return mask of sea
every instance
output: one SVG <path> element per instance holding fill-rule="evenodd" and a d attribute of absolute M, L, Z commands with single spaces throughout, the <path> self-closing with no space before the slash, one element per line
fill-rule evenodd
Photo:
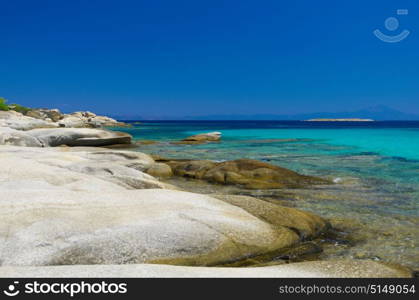
<path fill-rule="evenodd" d="M 260 160 L 305 174 L 330 179 L 335 184 L 290 190 L 272 191 L 250 191 L 233 189 L 229 191 L 224 187 L 209 186 L 179 179 L 174 183 L 192 191 L 206 193 L 215 192 L 232 192 L 238 194 L 250 194 L 278 202 L 280 204 L 312 212 L 329 220 L 336 231 L 338 238 L 332 239 L 325 238 L 317 242 L 322 244 L 324 251 L 316 258 L 323 259 L 368 259 L 399 264 L 419 270 L 419 121 L 332 122 L 286 121 L 129 121 L 134 127 L 116 129 L 132 134 L 135 140 L 152 140 L 158 143 L 147 145 L 140 145 L 132 150 L 173 158 L 194 159 L 205 159 L 221 161 L 245 158 Z M 176 145 L 171 142 L 180 140 L 188 136 L 217 130 L 223 134 L 221 142 L 198 145 Z"/>

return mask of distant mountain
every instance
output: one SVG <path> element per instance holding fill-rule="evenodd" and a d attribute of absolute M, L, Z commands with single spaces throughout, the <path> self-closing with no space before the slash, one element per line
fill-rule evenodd
<path fill-rule="evenodd" d="M 180 118 L 184 120 L 303 120 L 323 118 L 338 119 L 355 118 L 379 120 L 419 120 L 419 115 L 405 113 L 386 106 L 381 105 L 379 106 L 375 106 L 360 110 L 348 112 L 324 112 L 305 114 L 286 115 L 272 114 L 237 115 L 232 114 L 224 115 L 215 115 L 197 116 Z"/>
<path fill-rule="evenodd" d="M 355 118 L 379 120 L 419 120 L 419 115 L 405 113 L 386 106 L 381 105 L 367 108 L 360 110 L 348 112 L 324 112 L 304 114 L 285 115 L 277 114 L 254 114 L 250 115 L 226 114 L 220 115 L 220 114 L 197 116 L 176 117 L 163 115 L 150 117 L 151 116 L 143 116 L 135 114 L 125 115 L 108 115 L 111 117 L 121 121 L 126 120 L 299 120 L 320 119 L 324 118 L 333 119 L 342 119 Z"/>

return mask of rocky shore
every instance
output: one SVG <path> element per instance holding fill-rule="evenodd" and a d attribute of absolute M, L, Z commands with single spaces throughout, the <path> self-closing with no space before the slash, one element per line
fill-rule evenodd
<path fill-rule="evenodd" d="M 213 268 L 217 266 L 239 265 L 243 261 L 268 254 L 273 256 L 297 248 L 328 230 L 330 226 L 327 220 L 308 212 L 282 206 L 252 197 L 228 195 L 206 195 L 188 192 L 158 179 L 173 176 L 187 177 L 225 185 L 240 185 L 250 189 L 289 188 L 329 183 L 324 179 L 302 175 L 292 171 L 265 163 L 245 159 L 219 163 L 208 161 L 177 161 L 151 157 L 140 152 L 102 148 L 101 146 L 132 143 L 130 135 L 104 129 L 100 127 L 124 125 L 114 120 L 89 113 L 76 113 L 63 116 L 55 114 L 54 110 L 41 110 L 25 115 L 12 111 L 0 111 L 0 250 L 0 277 L 22 277 L 29 276 L 59 277 L 68 274 L 81 277 L 180 277 L 184 276 L 207 277 L 410 277 L 412 272 L 402 267 L 392 266 L 372 261 L 315 261 L 285 265 L 279 258 L 274 266 L 261 266 L 257 268 Z M 204 139 L 197 137 L 185 142 L 212 142 L 220 140 L 213 134 Z"/>
<path fill-rule="evenodd" d="M 90 128 L 113 127 L 129 127 L 130 125 L 105 116 L 100 116 L 88 111 L 84 112 L 76 112 L 69 114 L 64 114 L 56 109 L 46 110 L 48 109 L 32 109 L 24 114 L 13 110 L 5 111 L 0 111 L 0 127 L 8 127 L 19 130 L 28 130 L 38 128 L 55 128 L 59 127 L 76 128 Z"/>

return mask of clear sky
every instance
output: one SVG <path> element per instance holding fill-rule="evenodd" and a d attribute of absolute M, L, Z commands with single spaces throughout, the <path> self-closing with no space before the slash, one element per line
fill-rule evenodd
<path fill-rule="evenodd" d="M 55 107 L 64 111 L 91 110 L 100 113 L 139 115 L 147 117 L 169 116 L 173 117 L 216 114 L 284 114 L 354 110 L 375 105 L 385 105 L 410 113 L 419 113 L 419 0 L 354 0 L 350 1 L 276 0 L 131 0 L 66 0 L 0 0 L 0 95 L 14 102 L 34 107 Z M 412 33 L 400 43 L 385 43 L 372 34 L 376 28 L 388 35 L 396 35 L 406 29 Z M 388 31 L 383 22 L 389 17 L 396 17 L 400 22 L 398 30 Z M 396 9 L 409 9 L 409 15 L 396 15 Z"/>

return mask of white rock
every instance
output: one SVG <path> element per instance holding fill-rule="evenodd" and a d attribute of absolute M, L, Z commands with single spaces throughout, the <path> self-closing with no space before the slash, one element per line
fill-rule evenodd
<path fill-rule="evenodd" d="M 116 190 L 121 190 L 120 185 L 126 189 L 141 188 L 172 188 L 168 185 L 160 182 L 151 176 L 140 171 L 147 168 L 155 162 L 150 156 L 141 153 L 94 148 L 79 147 L 73 148 L 40 148 L 0 146 L 0 182 L 0 188 L 3 182 L 15 182 L 24 180 L 31 181 L 43 181 L 53 186 L 58 186 L 71 190 Z M 21 186 L 23 190 L 26 185 Z"/>
<path fill-rule="evenodd" d="M 131 143 L 131 135 L 121 132 L 111 131 L 99 129 L 79 128 L 50 128 L 34 129 L 26 131 L 18 131 L 0 127 L 0 145 L 33 146 L 51 146 L 53 147 L 62 145 L 75 146 L 103 146 L 117 144 L 127 144 Z"/>
<path fill-rule="evenodd" d="M 26 116 L 20 113 L 13 111 L 0 111 L 0 127 L 7 127 L 18 130 L 28 130 L 36 128 L 54 128 L 59 127 L 57 123 L 50 122 Z"/>
<path fill-rule="evenodd" d="M 407 278 L 411 277 L 411 272 L 405 269 L 370 261 L 313 261 L 265 267 L 241 268 L 192 267 L 162 265 L 154 264 L 107 265 L 52 266 L 42 267 L 0 267 L 0 277 L 5 278 L 22 278 L 26 277 L 45 278 L 69 278 L 73 277 L 86 278 L 127 278 L 131 277 L 138 278 L 221 278 L 225 277 L 230 278 L 351 278 Z"/>
<path fill-rule="evenodd" d="M 0 127 L 0 145 L 13 145 L 17 146 L 36 147 L 42 147 L 43 145 L 38 139 L 30 135 L 25 131 L 16 130 L 8 127 Z"/>
<path fill-rule="evenodd" d="M 153 177 L 138 170 L 155 162 L 149 156 L 140 153 L 92 148 L 41 148 L 0 146 L 0 260 L 3 265 L 105 264 L 137 263 L 162 261 L 172 264 L 214 264 L 263 253 L 294 244 L 300 239 L 294 231 L 284 228 L 275 228 L 238 207 L 226 203 L 208 196 L 171 190 L 158 189 L 136 190 L 133 188 L 166 187 Z"/>
<path fill-rule="evenodd" d="M 100 129 L 78 128 L 58 128 L 56 129 L 35 129 L 30 131 L 29 134 L 37 138 L 46 145 L 51 146 L 67 145 L 70 146 L 103 146 L 115 144 L 129 144 L 131 141 L 131 136 L 125 133 L 113 131 L 109 131 Z"/>
<path fill-rule="evenodd" d="M 86 123 L 83 119 L 76 116 L 69 115 L 65 115 L 62 120 L 58 121 L 58 123 L 60 127 L 73 128 L 81 128 L 86 127 Z"/>
<path fill-rule="evenodd" d="M 111 126 L 115 126 L 120 123 L 118 121 L 112 118 L 104 116 L 97 116 L 96 114 L 86 111 L 88 112 L 75 112 L 71 114 L 67 114 L 62 117 L 64 118 L 57 123 L 62 127 L 80 128 L 87 127 L 96 127 Z"/>
<path fill-rule="evenodd" d="M 60 190 L 53 189 L 37 190 L 10 190 L 0 198 L 0 258 L 3 266 L 11 265 L 15 266 L 91 264 L 114 264 L 156 262 L 165 262 L 173 264 L 197 264 L 204 265 L 224 262 L 270 251 L 295 243 L 299 237 L 289 229 L 275 230 L 268 224 L 247 213 L 242 209 L 204 195 L 159 189 L 95 192 Z"/>

